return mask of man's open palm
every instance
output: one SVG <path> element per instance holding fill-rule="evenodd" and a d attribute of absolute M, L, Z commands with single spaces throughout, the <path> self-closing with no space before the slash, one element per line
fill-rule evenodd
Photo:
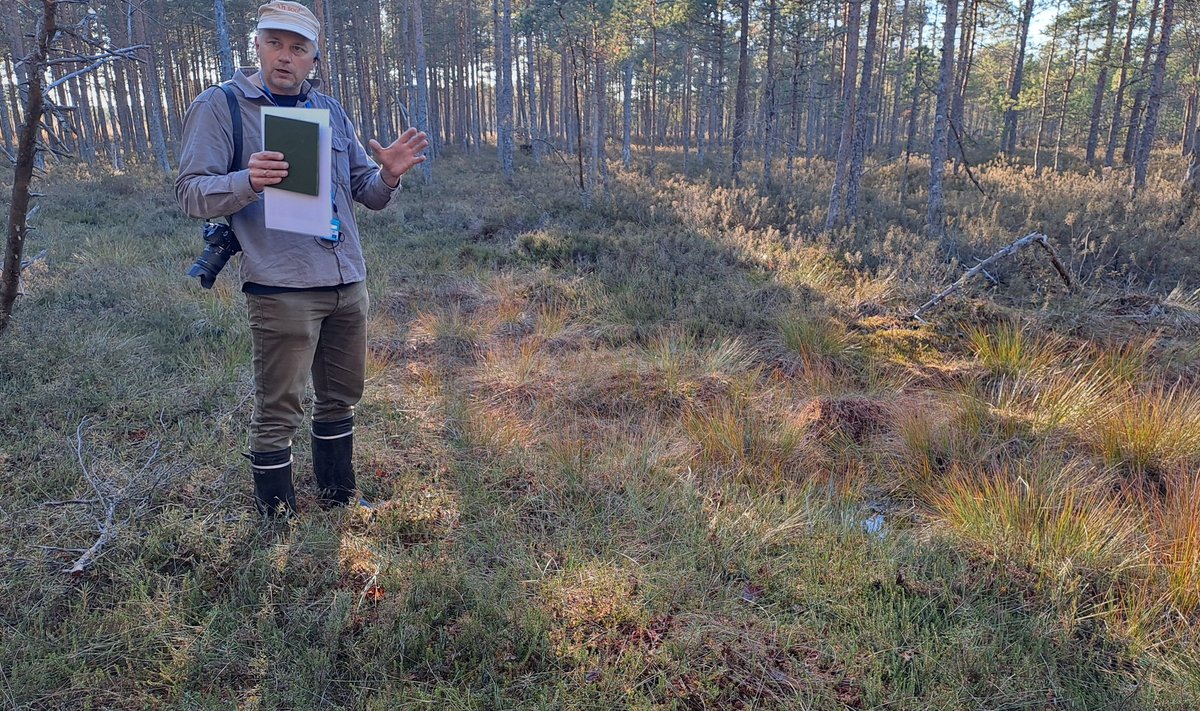
<path fill-rule="evenodd" d="M 426 157 L 422 152 L 430 145 L 426 134 L 414 128 L 410 128 L 386 148 L 375 139 L 370 139 L 368 144 L 381 170 L 381 175 L 387 184 L 394 187 L 399 181 L 401 176 L 414 166 L 425 161 Z"/>

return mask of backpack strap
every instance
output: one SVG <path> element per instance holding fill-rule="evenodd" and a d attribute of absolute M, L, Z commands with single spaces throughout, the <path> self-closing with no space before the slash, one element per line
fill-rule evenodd
<path fill-rule="evenodd" d="M 232 123 L 233 154 L 228 172 L 233 172 L 240 169 L 242 158 L 243 129 L 240 108 L 237 98 L 229 83 L 225 82 L 218 85 L 226 96 Z"/>

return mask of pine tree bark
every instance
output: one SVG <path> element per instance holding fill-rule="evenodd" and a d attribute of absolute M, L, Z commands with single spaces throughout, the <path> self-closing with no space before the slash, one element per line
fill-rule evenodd
<path fill-rule="evenodd" d="M 1018 106 L 1023 85 L 1027 44 L 1034 4 L 1034 0 L 1024 0 L 1019 24 L 1018 37 L 1009 85 L 1009 98 L 1004 117 L 1004 127 L 1001 143 L 1003 151 L 1010 157 L 1015 154 L 1019 113 Z"/>
<path fill-rule="evenodd" d="M 1111 167 L 1114 162 L 1121 129 L 1121 118 L 1127 84 L 1128 72 L 1132 56 L 1132 40 L 1137 18 L 1137 11 L 1139 0 L 1130 0 L 1129 22 L 1123 49 L 1120 73 L 1118 83 L 1109 130 L 1104 161 L 1104 166 Z"/>
<path fill-rule="evenodd" d="M 734 123 L 732 141 L 731 176 L 735 183 L 740 182 L 740 173 L 742 168 L 743 154 L 748 128 L 749 67 L 750 61 L 748 49 L 749 21 L 749 0 L 741 0 L 740 4 L 738 84 L 736 90 Z"/>
<path fill-rule="evenodd" d="M 24 119 L 18 138 L 17 160 L 14 166 L 14 178 L 7 222 L 7 234 L 2 273 L 0 277 L 0 337 L 6 331 L 11 319 L 12 309 L 18 294 L 23 249 L 28 232 L 28 213 L 31 200 L 31 187 L 36 162 L 37 142 L 44 110 L 43 71 L 50 52 L 50 43 L 57 31 L 57 3 L 53 0 L 42 0 L 42 15 L 38 21 L 33 50 L 23 55 L 26 67 L 31 67 L 32 71 L 27 72 L 23 91 L 25 103 Z"/>
<path fill-rule="evenodd" d="M 866 147 L 868 127 L 871 123 L 870 109 L 873 77 L 873 69 L 879 12 L 879 0 L 870 0 L 867 32 L 863 60 L 862 75 L 857 106 L 846 195 L 846 221 L 853 222 L 857 216 L 860 188 L 865 165 Z"/>
<path fill-rule="evenodd" d="M 1191 68 L 1191 78 L 1192 89 L 1187 100 L 1185 125 L 1181 144 L 1182 153 L 1186 157 L 1192 155 L 1197 126 L 1200 121 L 1200 53 L 1194 57 Z"/>
<path fill-rule="evenodd" d="M 633 61 L 630 57 L 623 62 L 623 81 L 622 85 L 623 93 L 622 99 L 623 123 L 622 163 L 625 169 L 630 168 L 632 155 L 631 147 L 632 131 L 632 121 L 633 117 L 632 108 L 633 80 L 634 72 Z"/>
<path fill-rule="evenodd" d="M 776 94 L 775 87 L 777 79 L 776 46 L 777 0 L 769 0 L 768 7 L 767 69 L 765 81 L 763 104 L 764 121 L 763 158 L 763 182 L 765 187 L 770 188 L 772 181 L 774 154 L 776 139 L 775 133 L 776 123 Z"/>
<path fill-rule="evenodd" d="M 899 154 L 899 130 L 903 98 L 901 91 L 907 72 L 908 49 L 907 45 L 909 32 L 910 0 L 903 0 L 900 16 L 899 46 L 897 51 L 893 82 L 892 110 L 887 129 L 887 157 L 892 160 Z"/>
<path fill-rule="evenodd" d="M 790 78 L 790 85 L 789 128 L 787 146 L 786 167 L 787 179 L 789 183 L 794 181 L 794 171 L 800 137 L 801 122 L 800 117 L 800 80 L 802 68 L 799 38 L 798 37 L 793 52 L 793 63 Z"/>
<path fill-rule="evenodd" d="M 832 229 L 843 222 L 844 203 L 855 124 L 857 100 L 856 84 L 858 64 L 859 37 L 861 21 L 862 0 L 848 0 L 846 19 L 845 48 L 843 64 L 841 115 L 841 129 L 835 165 L 835 173 L 830 195 L 825 229 Z"/>
<path fill-rule="evenodd" d="M 513 129 L 513 101 L 511 32 L 511 0 L 502 0 L 502 12 L 497 13 L 497 44 L 498 50 L 496 59 L 498 84 L 496 100 L 497 106 L 498 152 L 503 175 L 510 181 L 513 175 L 513 154 L 514 150 Z M 493 6 L 495 12 L 498 5 L 495 0 Z"/>
<path fill-rule="evenodd" d="M 162 85 L 161 74 L 155 49 L 156 42 L 150 40 L 146 20 L 147 12 L 156 10 L 153 5 L 143 7 L 136 17 L 136 28 L 138 43 L 148 45 L 142 52 L 144 61 L 141 65 L 144 75 L 142 79 L 142 96 L 149 126 L 151 144 L 159 169 L 165 173 L 169 173 L 171 169 L 168 150 L 162 95 L 160 89 Z M 130 0 L 130 12 L 134 11 Z"/>
<path fill-rule="evenodd" d="M 1088 165 L 1095 165 L 1100 133 L 1100 124 L 1105 96 L 1108 88 L 1109 76 L 1119 5 L 1118 0 L 1109 0 L 1107 25 L 1105 39 L 1101 54 L 1098 60 L 1099 66 L 1091 113 L 1085 160 Z"/>
<path fill-rule="evenodd" d="M 965 147 L 962 142 L 966 132 L 964 120 L 966 91 L 970 80 L 976 33 L 979 0 L 962 0 L 961 32 L 959 38 L 959 50 L 951 108 L 949 140 L 953 140 L 956 150 L 951 154 L 956 167 L 965 154 Z"/>
<path fill-rule="evenodd" d="M 1126 165 L 1132 165 L 1135 160 L 1136 147 L 1146 96 L 1146 84 L 1150 74 L 1151 60 L 1153 56 L 1154 39 L 1156 35 L 1158 19 L 1161 6 L 1160 0 L 1154 0 L 1151 10 L 1149 27 L 1143 52 L 1142 61 L 1135 81 L 1138 86 L 1130 113 L 1123 153 L 1123 160 Z"/>
<path fill-rule="evenodd" d="M 953 92 L 955 37 L 958 23 L 958 0 L 945 0 L 945 12 L 936 107 L 930 155 L 930 187 L 926 219 L 928 234 L 942 243 L 943 249 L 948 249 L 945 221 L 945 211 L 943 185 L 948 149 L 948 124 Z"/>
<path fill-rule="evenodd" d="M 1189 166 L 1182 188 L 1182 197 L 1186 203 L 1194 208 L 1200 200 L 1200 130 L 1193 128 L 1192 133 Z"/>
<path fill-rule="evenodd" d="M 218 56 L 220 67 L 220 76 L 223 81 L 229 78 L 233 75 L 233 57 L 230 42 L 227 23 L 225 0 L 213 0 L 214 14 L 214 21 L 217 43 Z"/>
<path fill-rule="evenodd" d="M 409 0 L 409 14 L 412 25 L 412 39 L 415 56 L 416 102 L 412 119 L 415 127 L 429 134 L 429 93 L 428 70 L 422 0 Z M 426 160 L 420 164 L 423 181 L 427 185 L 432 183 L 432 166 L 437 157 L 431 146 L 426 152 Z"/>
<path fill-rule="evenodd" d="M 1062 154 L 1064 139 L 1067 131 L 1068 109 L 1074 83 L 1079 71 L 1080 41 L 1081 27 L 1077 21 L 1072 43 L 1072 50 L 1071 67 L 1063 87 L 1062 96 L 1059 111 L 1059 116 L 1053 165 L 1055 172 L 1062 172 Z"/>
<path fill-rule="evenodd" d="M 1045 62 L 1041 94 L 1041 104 L 1038 123 L 1038 129 L 1035 141 L 1033 160 L 1035 172 L 1040 172 L 1041 168 L 1040 158 L 1045 132 L 1045 127 L 1049 109 L 1050 79 L 1057 49 L 1060 25 L 1059 21 L 1061 13 L 1057 11 L 1061 8 L 1061 0 L 1056 7 L 1056 14 Z"/>
<path fill-rule="evenodd" d="M 1163 0 L 1162 11 L 1162 23 L 1156 58 L 1151 77 L 1151 82 L 1146 108 L 1145 122 L 1141 132 L 1135 159 L 1133 189 L 1135 194 L 1145 186 L 1148 170 L 1148 162 L 1158 126 L 1159 115 L 1164 91 L 1164 84 L 1173 26 L 1174 8 L 1175 0 Z"/>
<path fill-rule="evenodd" d="M 540 123 L 540 114 L 538 110 L 537 93 L 536 87 L 538 82 L 535 59 L 533 30 L 526 32 L 525 53 L 527 69 L 526 86 L 529 119 L 530 147 L 532 156 L 535 164 L 540 164 L 544 148 L 541 144 L 541 139 L 543 132 Z"/>

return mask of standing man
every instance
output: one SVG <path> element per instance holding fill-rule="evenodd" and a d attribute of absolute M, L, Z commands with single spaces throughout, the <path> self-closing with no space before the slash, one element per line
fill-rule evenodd
<path fill-rule="evenodd" d="M 296 506 L 292 478 L 292 440 L 303 419 L 301 400 L 310 372 L 315 392 L 312 420 L 312 454 L 319 499 L 326 505 L 344 505 L 358 500 L 352 464 L 353 411 L 364 390 L 368 296 L 364 282 L 366 270 L 351 200 L 378 211 L 386 206 L 399 188 L 402 174 L 425 160 L 426 135 L 411 127 L 386 148 L 373 138 L 368 142 L 375 159 L 368 157 L 344 109 L 335 99 L 317 92 L 318 80 L 307 78 L 319 59 L 317 44 L 321 24 L 307 7 L 289 0 L 273 0 L 259 7 L 254 43 L 260 66 L 238 70 L 230 82 L 241 115 L 244 164 L 231 169 L 234 152 L 233 118 L 223 89 L 213 86 L 197 97 L 186 114 L 176 198 L 189 217 L 227 216 L 243 250 L 240 274 L 252 334 L 255 393 L 249 452 L 257 509 L 270 516 L 292 513 Z M 285 154 L 261 150 L 260 110 L 264 105 L 329 109 L 332 134 L 333 222 L 328 236 L 315 237 L 265 228 L 262 189 L 280 182 L 289 172 Z"/>

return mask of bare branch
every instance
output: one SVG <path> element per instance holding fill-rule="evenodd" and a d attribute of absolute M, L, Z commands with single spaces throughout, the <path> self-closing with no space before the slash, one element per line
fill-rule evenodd
<path fill-rule="evenodd" d="M 113 51 L 101 56 L 88 66 L 70 73 L 49 84 L 46 88 L 47 91 L 51 91 L 77 76 L 91 72 L 109 62 L 119 59 L 131 59 L 126 54 L 146 47 L 146 45 L 138 45 L 138 46 Z M 52 60 L 53 62 L 62 63 L 69 61 L 78 62 L 84 58 L 76 58 L 71 60 Z"/>
<path fill-rule="evenodd" d="M 962 288 L 963 285 L 973 277 L 986 272 L 986 267 L 1000 259 L 1012 254 L 1022 248 L 1034 243 L 1040 244 L 1048 253 L 1055 268 L 1066 284 L 1068 288 L 1072 288 L 1072 283 L 1066 270 L 1063 266 L 1056 253 L 1049 244 L 1045 234 L 1034 232 L 1021 238 L 999 250 L 970 269 L 958 280 L 915 310 L 911 316 L 915 320 L 924 323 L 921 314 L 937 305 L 950 295 Z"/>

